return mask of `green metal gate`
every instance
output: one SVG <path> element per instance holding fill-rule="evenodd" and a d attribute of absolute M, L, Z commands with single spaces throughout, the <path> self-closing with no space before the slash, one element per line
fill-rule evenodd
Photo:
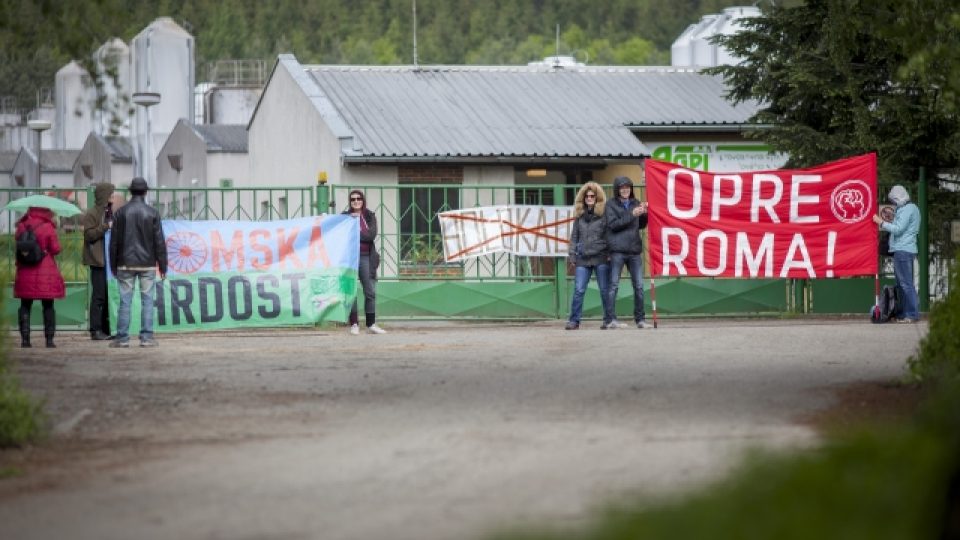
<path fill-rule="evenodd" d="M 370 208 L 376 212 L 379 224 L 378 249 L 382 257 L 378 286 L 378 315 L 387 318 L 522 319 L 564 318 L 569 310 L 572 281 L 564 259 L 494 254 L 452 264 L 444 262 L 437 213 L 447 210 L 503 204 L 572 205 L 578 185 L 471 185 L 423 184 L 250 188 L 152 189 L 148 197 L 166 219 L 266 221 L 345 211 L 350 189 L 364 190 Z M 873 301 L 873 278 L 823 280 L 673 278 L 656 281 L 657 312 L 665 316 L 779 315 L 789 313 L 866 313 Z M 60 237 L 64 250 L 57 260 L 68 286 L 68 297 L 56 304 L 59 328 L 87 328 L 87 269 L 81 261 L 82 234 L 76 218 L 62 220 Z M 0 248 L 6 255 L 0 265 L 0 276 L 13 281 L 13 232 L 18 215 L 5 210 L 0 215 Z M 44 189 L 45 193 L 71 200 L 84 209 L 93 199 L 93 188 L 81 189 Z M 601 306 L 594 283 L 584 303 L 584 317 L 601 317 Z M 13 199 L 38 191 L 34 189 L 0 188 L 0 208 Z M 632 290 L 622 286 L 616 309 L 621 315 L 632 313 Z M 7 301 L 4 312 L 10 322 L 15 318 L 16 303 Z M 650 278 L 645 279 L 647 310 L 651 309 Z"/>

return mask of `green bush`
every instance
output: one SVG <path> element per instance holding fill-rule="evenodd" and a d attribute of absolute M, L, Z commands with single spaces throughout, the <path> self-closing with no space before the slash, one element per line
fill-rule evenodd
<path fill-rule="evenodd" d="M 19 381 L 9 366 L 8 339 L 0 339 L 0 448 L 20 445 L 40 437 L 45 431 L 46 420 L 41 403 L 34 399 L 21 388 Z M 0 314 L 8 291 L 6 275 L 0 272 Z M 0 317 L 0 336 L 10 336 L 5 321 Z"/>
<path fill-rule="evenodd" d="M 919 354 L 908 361 L 911 374 L 916 381 L 932 380 L 942 383 L 960 381 L 960 255 L 951 268 L 950 281 L 950 293 L 941 301 L 934 304 L 931 309 L 928 335 L 922 340 Z"/>
<path fill-rule="evenodd" d="M 0 374 L 0 448 L 4 447 L 19 446 L 29 441 L 39 438 L 44 431 L 44 415 L 41 404 L 24 391 L 20 386 L 13 374 L 6 370 Z"/>

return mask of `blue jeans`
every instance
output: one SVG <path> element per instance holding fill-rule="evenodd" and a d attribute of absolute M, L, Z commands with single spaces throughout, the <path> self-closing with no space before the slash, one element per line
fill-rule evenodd
<path fill-rule="evenodd" d="M 569 322 L 579 324 L 581 319 L 584 296 L 592 273 L 596 272 L 597 281 L 600 291 L 601 299 L 604 315 L 604 322 L 609 322 L 608 316 L 612 315 L 612 309 L 610 308 L 608 295 L 609 281 L 609 264 L 601 264 L 594 266 L 576 266 L 575 271 L 574 291 Z"/>
<path fill-rule="evenodd" d="M 364 297 L 364 312 L 368 316 L 376 313 L 376 277 L 371 270 L 370 265 L 370 254 L 361 254 L 359 258 L 358 269 L 358 275 Z M 358 324 L 358 305 L 357 298 L 355 298 L 352 307 L 349 320 L 351 324 Z"/>
<path fill-rule="evenodd" d="M 622 269 L 625 265 L 629 271 L 633 289 L 634 301 L 633 319 L 635 323 L 645 320 L 643 282 L 643 255 L 613 252 L 611 256 L 611 274 L 609 294 L 610 298 L 609 302 L 615 319 L 616 302 Z"/>
<path fill-rule="evenodd" d="M 141 324 L 139 337 L 141 341 L 153 339 L 154 298 L 156 270 L 145 271 L 118 270 L 117 277 L 120 293 L 120 302 L 118 312 L 117 331 L 115 339 L 121 342 L 128 342 L 132 300 L 135 281 L 139 280 L 141 307 Z"/>
<path fill-rule="evenodd" d="M 914 285 L 914 262 L 916 258 L 916 254 L 903 251 L 895 251 L 893 255 L 894 261 L 894 270 L 897 287 L 900 288 L 903 300 L 902 310 L 900 316 L 907 319 L 919 320 L 919 300 L 917 291 Z"/>

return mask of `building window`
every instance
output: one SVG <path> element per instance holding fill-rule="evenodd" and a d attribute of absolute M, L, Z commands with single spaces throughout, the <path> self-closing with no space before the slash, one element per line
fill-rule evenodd
<path fill-rule="evenodd" d="M 182 154 L 168 154 L 167 156 L 169 164 L 172 168 L 178 172 L 182 171 L 183 166 L 182 161 Z"/>
<path fill-rule="evenodd" d="M 442 236 L 437 213 L 460 208 L 460 187 L 463 181 L 463 167 L 415 166 L 402 166 L 399 170 L 400 259 L 403 263 L 418 265 L 435 265 L 443 262 Z"/>

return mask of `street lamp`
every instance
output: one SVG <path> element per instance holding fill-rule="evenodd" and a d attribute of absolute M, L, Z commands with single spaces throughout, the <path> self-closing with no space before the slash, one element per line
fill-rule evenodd
<path fill-rule="evenodd" d="M 37 186 L 38 188 L 42 187 L 41 169 L 42 137 L 42 132 L 51 128 L 51 121 L 40 119 L 28 120 L 28 127 L 37 133 Z"/>
<path fill-rule="evenodd" d="M 145 156 L 141 155 L 138 165 L 137 175 L 150 181 L 146 173 L 147 169 L 145 161 L 151 157 L 151 144 L 152 132 L 149 108 L 154 105 L 160 103 L 161 95 L 155 92 L 138 92 L 131 95 L 134 104 L 143 108 L 146 116 L 146 147 Z"/>

